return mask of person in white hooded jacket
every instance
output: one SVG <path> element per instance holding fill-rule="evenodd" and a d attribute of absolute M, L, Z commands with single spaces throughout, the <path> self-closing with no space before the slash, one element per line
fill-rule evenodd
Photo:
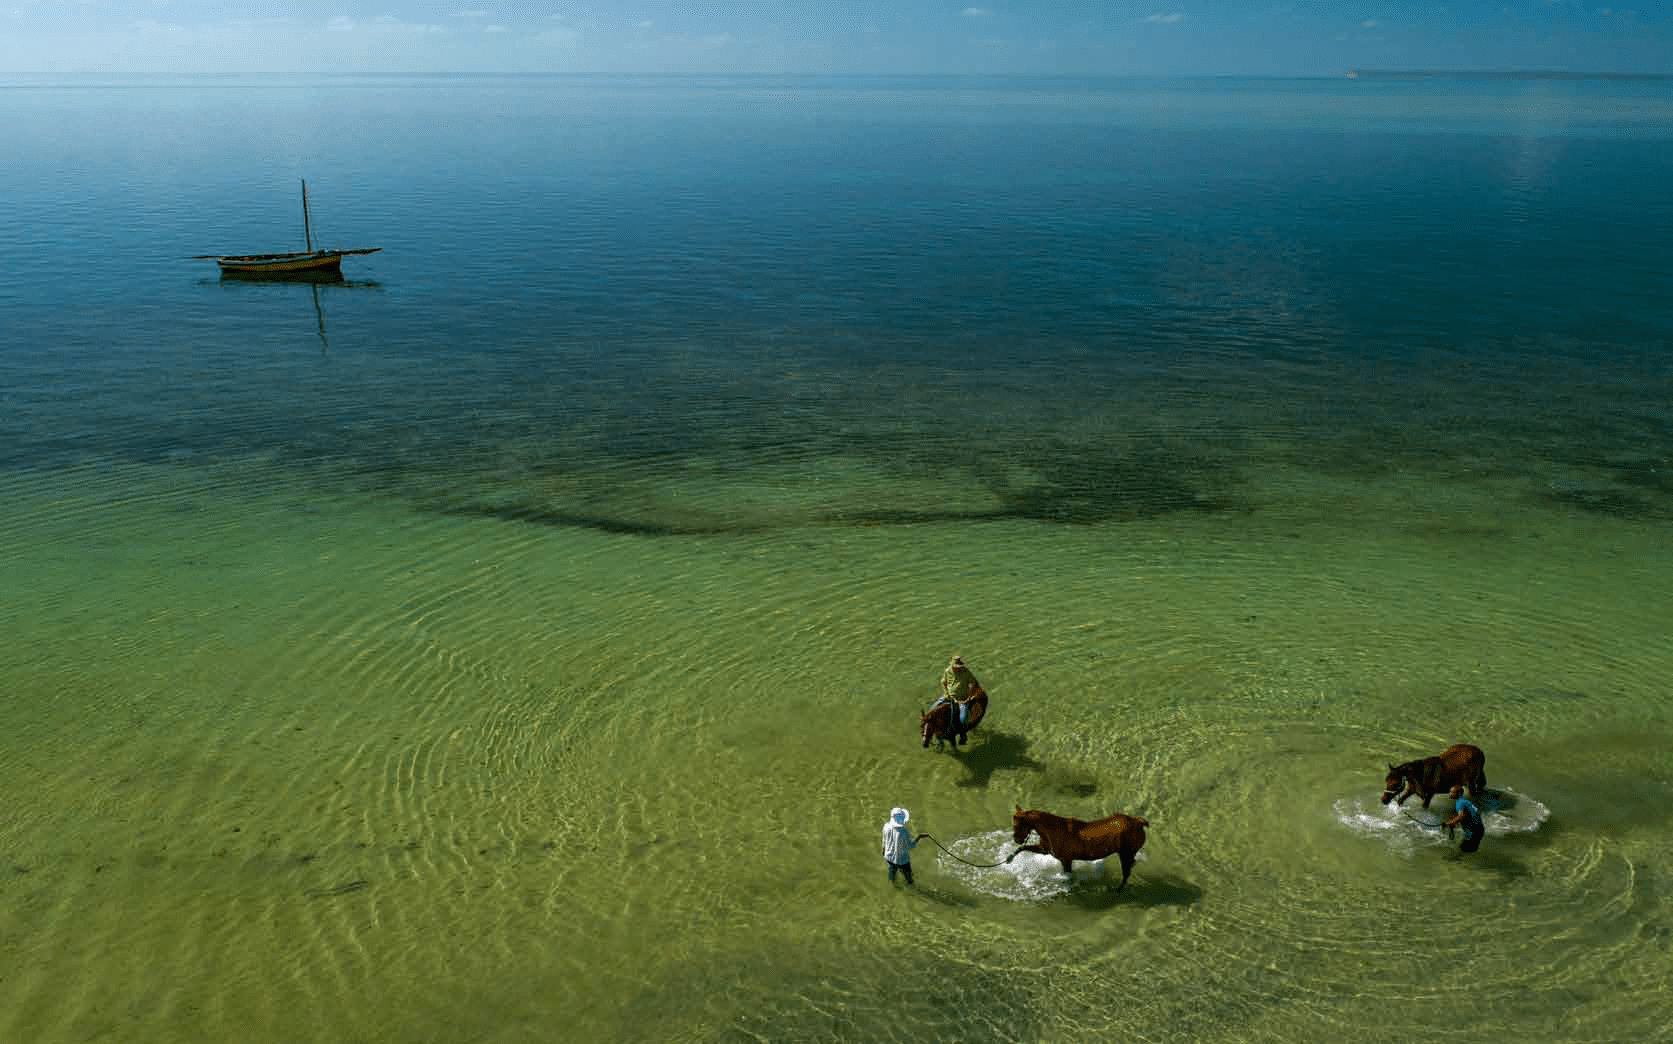
<path fill-rule="evenodd" d="M 913 874 L 910 862 L 910 850 L 916 846 L 918 838 L 913 838 L 906 825 L 910 815 L 907 809 L 896 806 L 882 829 L 882 854 L 889 867 L 888 875 L 891 882 L 895 881 L 897 872 L 904 872 L 906 885 L 913 885 Z"/>

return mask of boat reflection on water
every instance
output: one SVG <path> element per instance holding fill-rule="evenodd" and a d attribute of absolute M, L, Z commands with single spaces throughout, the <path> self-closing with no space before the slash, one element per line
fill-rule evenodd
<path fill-rule="evenodd" d="M 271 274 L 253 275 L 228 271 L 221 272 L 218 278 L 203 278 L 197 281 L 200 286 L 220 286 L 254 290 L 264 285 L 279 285 L 310 284 L 318 286 L 353 288 L 380 289 L 383 284 L 380 280 L 357 279 L 346 278 L 340 270 L 318 270 L 290 273 L 282 276 Z"/>
<path fill-rule="evenodd" d="M 253 291 L 263 287 L 273 287 L 275 292 L 285 292 L 278 287 L 299 284 L 308 285 L 316 318 L 316 330 L 323 352 L 329 348 L 325 317 L 320 300 L 320 287 L 380 290 L 383 284 L 373 280 L 348 280 L 337 270 L 300 271 L 280 276 L 271 273 L 256 275 L 240 274 L 223 270 L 218 282 L 221 286 Z M 204 280 L 204 285 L 215 285 L 209 280 Z"/>
<path fill-rule="evenodd" d="M 230 283 L 269 283 L 276 282 L 351 285 L 369 285 L 352 283 L 344 277 L 340 269 L 304 269 L 292 271 L 262 271 L 258 272 L 223 268 L 220 273 L 220 281 Z"/>

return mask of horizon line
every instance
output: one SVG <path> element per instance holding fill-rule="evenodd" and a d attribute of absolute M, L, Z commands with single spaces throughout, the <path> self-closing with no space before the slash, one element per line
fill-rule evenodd
<path fill-rule="evenodd" d="M 19 70 L 0 72 L 0 85 L 13 78 L 155 77 L 245 79 L 269 77 L 307 77 L 365 79 L 410 77 L 451 78 L 523 77 L 532 78 L 744 79 L 961 80 L 1042 80 L 1081 81 L 1120 80 L 1200 80 L 1223 79 L 1264 80 L 1407 79 L 1514 80 L 1616 80 L 1673 81 L 1673 73 L 1586 71 L 1543 68 L 1515 69 L 1465 68 L 1408 69 L 1351 67 L 1337 72 L 1275 73 L 1205 72 L 1144 73 L 1134 72 L 836 72 L 548 70 L 358 70 L 327 69 L 301 70 Z"/>

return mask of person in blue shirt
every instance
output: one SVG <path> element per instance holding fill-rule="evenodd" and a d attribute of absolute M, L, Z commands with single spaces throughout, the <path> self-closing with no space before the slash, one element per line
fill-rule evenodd
<path fill-rule="evenodd" d="M 1478 807 L 1470 800 L 1463 796 L 1463 787 L 1454 785 L 1449 792 L 1454 802 L 1455 814 L 1442 824 L 1449 829 L 1458 825 L 1463 825 L 1464 838 L 1460 844 L 1460 851 L 1464 853 L 1474 852 L 1478 849 L 1485 833 L 1483 817 Z"/>
<path fill-rule="evenodd" d="M 918 839 L 913 837 L 906 825 L 909 818 L 909 810 L 896 806 L 882 829 L 882 848 L 883 856 L 888 865 L 888 877 L 891 882 L 895 881 L 897 872 L 904 872 L 906 885 L 913 885 L 913 872 L 910 863 L 910 850 L 916 846 Z"/>

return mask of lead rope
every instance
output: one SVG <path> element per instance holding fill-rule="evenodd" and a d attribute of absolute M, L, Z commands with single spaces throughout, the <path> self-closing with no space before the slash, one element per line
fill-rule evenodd
<path fill-rule="evenodd" d="M 1439 830 L 1445 830 L 1450 838 L 1453 836 L 1453 828 L 1445 826 L 1444 821 L 1442 823 L 1432 824 L 1420 819 L 1409 810 L 1402 809 L 1403 814 L 1419 825 L 1427 829 Z"/>
<path fill-rule="evenodd" d="M 919 834 L 919 840 L 927 838 L 945 853 L 956 860 L 968 866 L 979 868 L 992 868 L 1008 864 L 1020 854 L 1023 849 L 1020 847 L 1008 857 L 998 862 L 986 864 L 978 864 L 969 862 L 947 848 L 931 835 L 927 833 Z"/>

